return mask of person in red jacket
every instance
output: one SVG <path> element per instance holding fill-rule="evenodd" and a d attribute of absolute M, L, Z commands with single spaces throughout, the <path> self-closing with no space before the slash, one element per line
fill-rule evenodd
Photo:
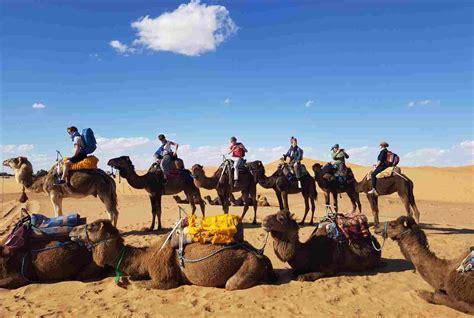
<path fill-rule="evenodd" d="M 238 181 L 239 175 L 238 170 L 240 166 L 244 163 L 244 159 L 243 159 L 247 150 L 243 144 L 239 142 L 237 142 L 237 138 L 235 137 L 231 137 L 230 140 L 230 150 L 229 155 L 230 153 L 234 162 L 234 187 L 238 187 L 239 185 L 239 179 Z"/>

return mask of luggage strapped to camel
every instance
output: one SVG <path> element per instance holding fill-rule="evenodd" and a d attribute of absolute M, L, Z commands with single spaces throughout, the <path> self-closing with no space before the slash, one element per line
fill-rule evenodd
<path fill-rule="evenodd" d="M 262 248 L 257 249 L 243 240 L 243 227 L 240 217 L 233 215 L 226 214 L 202 219 L 199 227 L 196 222 L 196 217 L 192 215 L 188 217 L 184 209 L 178 206 L 178 212 L 179 218 L 175 225 L 168 235 L 161 247 L 162 250 L 169 240 L 171 245 L 177 250 L 180 266 L 183 267 L 185 263 L 196 263 L 207 259 L 227 249 L 242 248 L 260 257 L 263 253 L 268 240 L 268 232 Z M 184 253 L 184 245 L 195 242 L 203 244 L 217 244 L 223 246 L 210 254 L 200 258 L 192 259 L 185 258 Z M 172 245 L 173 235 L 177 236 L 178 243 Z M 190 224 L 191 228 L 186 230 Z"/>

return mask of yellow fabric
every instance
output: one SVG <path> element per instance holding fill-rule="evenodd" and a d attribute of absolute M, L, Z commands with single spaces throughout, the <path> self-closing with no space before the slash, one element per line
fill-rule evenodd
<path fill-rule="evenodd" d="M 376 178 L 384 178 L 391 177 L 393 173 L 393 171 L 395 167 L 389 167 L 387 168 L 378 174 L 377 173 Z"/>
<path fill-rule="evenodd" d="M 98 167 L 97 165 L 99 160 L 98 158 L 92 155 L 93 156 L 89 156 L 82 160 L 78 162 L 71 165 L 71 170 L 75 170 L 92 169 L 97 169 Z M 64 160 L 67 160 L 68 158 L 69 157 L 65 157 Z"/>
<path fill-rule="evenodd" d="M 234 236 L 238 231 L 238 226 L 241 222 L 241 218 L 239 216 L 228 214 L 224 214 L 215 216 L 202 218 L 199 225 L 195 215 L 188 217 L 188 234 L 192 237 L 194 242 L 218 244 L 229 244 L 234 242 Z"/>

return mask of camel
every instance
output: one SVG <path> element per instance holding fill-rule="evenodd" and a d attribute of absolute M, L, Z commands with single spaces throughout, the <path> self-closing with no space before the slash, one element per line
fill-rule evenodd
<path fill-rule="evenodd" d="M 248 170 L 243 170 L 240 174 L 240 187 L 234 187 L 228 172 L 223 172 L 223 166 L 219 167 L 212 177 L 207 177 L 205 173 L 202 165 L 196 164 L 191 169 L 194 180 L 194 184 L 199 188 L 210 189 L 214 189 L 216 190 L 224 212 L 226 215 L 229 211 L 231 193 L 240 191 L 242 195 L 242 199 L 244 203 L 243 208 L 242 219 L 244 218 L 249 208 L 249 205 L 252 204 L 254 212 L 253 224 L 257 223 L 256 219 L 257 209 L 256 182 L 251 174 Z"/>
<path fill-rule="evenodd" d="M 314 281 L 320 278 L 325 277 L 334 276 L 341 272 L 357 272 L 370 270 L 376 267 L 380 264 L 381 256 L 381 252 L 374 249 L 370 240 L 373 239 L 375 245 L 379 248 L 380 246 L 374 237 L 361 241 L 344 244 L 339 243 L 325 235 L 319 235 L 315 233 L 305 242 L 299 242 L 299 227 L 293 216 L 287 209 L 265 217 L 262 223 L 263 230 L 271 233 L 274 241 L 273 245 L 276 256 L 283 262 L 288 262 L 297 276 L 298 281 Z"/>
<path fill-rule="evenodd" d="M 18 157 L 5 160 L 2 165 L 12 168 L 14 171 L 16 181 L 23 186 L 22 195 L 23 201 L 27 200 L 25 192 L 25 188 L 39 193 L 44 192 L 49 195 L 56 216 L 60 216 L 63 214 L 62 209 L 62 200 L 69 197 L 80 198 L 92 195 L 98 198 L 103 202 L 113 224 L 117 224 L 118 217 L 116 188 L 115 181 L 103 171 L 100 169 L 71 171 L 70 182 L 66 185 L 55 185 L 56 165 L 51 168 L 47 174 L 39 177 L 34 177 L 32 165 L 26 157 Z"/>
<path fill-rule="evenodd" d="M 150 287 L 160 289 L 170 289 L 187 284 L 211 287 L 224 287 L 228 290 L 246 289 L 262 283 L 271 282 L 277 280 L 270 260 L 265 256 L 256 253 L 251 245 L 240 246 L 219 251 L 223 245 L 192 243 L 184 246 L 184 264 L 180 263 L 177 251 L 173 249 L 169 241 L 162 246 L 163 240 L 147 248 L 137 248 L 125 244 L 117 229 L 107 220 L 99 220 L 90 224 L 77 227 L 72 230 L 70 236 L 73 240 L 94 245 L 93 252 L 93 259 L 99 266 L 114 266 L 126 275 L 130 275 L 132 279 L 142 279 L 151 278 Z M 207 258 L 197 262 L 188 262 L 203 257 Z M 215 255 L 209 256 L 216 251 Z"/>
<path fill-rule="evenodd" d="M 103 269 L 96 266 L 92 260 L 92 254 L 84 247 L 72 242 L 62 241 L 36 241 L 28 243 L 28 247 L 12 252 L 0 245 L 0 288 L 14 289 L 35 282 L 49 282 L 67 280 L 87 280 L 99 277 Z M 62 247 L 57 247 L 58 243 L 67 244 Z"/>
<path fill-rule="evenodd" d="M 403 255 L 408 261 L 412 262 L 416 269 L 423 279 L 435 289 L 434 293 L 423 291 L 419 292 L 420 297 L 433 304 L 444 305 L 469 314 L 474 314 L 474 271 L 470 271 L 461 273 L 456 270 L 468 253 L 468 251 L 458 258 L 449 260 L 438 258 L 429 248 L 427 237 L 415 221 L 411 216 L 401 216 L 395 220 L 385 223 L 376 227 L 376 233 L 388 237 L 397 242 Z"/>
<path fill-rule="evenodd" d="M 330 206 L 330 194 L 332 194 L 334 205 L 335 212 L 338 212 L 338 193 L 347 193 L 351 201 L 353 208 L 351 213 L 354 213 L 358 207 L 359 212 L 362 213 L 362 209 L 359 194 L 355 189 L 355 185 L 354 182 L 346 183 L 343 188 L 340 186 L 338 181 L 334 179 L 333 180 L 329 180 L 324 177 L 323 168 L 319 163 L 315 163 L 312 167 L 313 171 L 315 175 L 315 179 L 319 187 L 324 191 L 325 197 L 325 202 L 326 206 Z M 349 168 L 347 168 L 347 176 L 353 176 L 352 170 Z"/>
<path fill-rule="evenodd" d="M 161 217 L 162 209 L 161 207 L 162 195 L 175 195 L 183 190 L 194 214 L 196 210 L 196 206 L 195 202 L 199 202 L 200 207 L 203 217 L 205 214 L 205 204 L 201 197 L 199 189 L 195 187 L 192 181 L 185 180 L 185 177 L 179 176 L 173 178 L 169 178 L 165 184 L 164 178 L 162 172 L 152 167 L 145 175 L 139 176 L 136 172 L 133 164 L 128 156 L 123 156 L 111 159 L 106 164 L 118 170 L 121 177 L 125 178 L 132 188 L 143 189 L 148 192 L 152 210 L 152 221 L 151 226 L 146 230 L 153 231 L 155 227 L 155 220 L 157 217 L 158 230 L 162 229 Z"/>
<path fill-rule="evenodd" d="M 305 207 L 305 212 L 303 218 L 300 222 L 300 225 L 304 225 L 306 217 L 309 211 L 309 203 L 311 203 L 311 209 L 312 215 L 309 224 L 313 226 L 314 222 L 315 202 L 317 198 L 316 184 L 314 178 L 308 174 L 301 178 L 301 189 L 299 189 L 296 183 L 290 182 L 286 176 L 283 173 L 280 166 L 272 175 L 268 177 L 265 174 L 265 167 L 261 161 L 254 161 L 247 164 L 252 174 L 257 180 L 262 187 L 268 189 L 272 188 L 275 192 L 279 204 L 280 210 L 289 209 L 288 198 L 288 194 L 301 193 L 304 199 Z"/>
<path fill-rule="evenodd" d="M 417 207 L 413 191 L 414 185 L 412 181 L 405 175 L 400 173 L 401 174 L 395 174 L 390 177 L 382 178 L 378 178 L 376 189 L 379 195 L 388 195 L 396 192 L 403 203 L 408 216 L 413 216 L 412 209 L 414 209 L 416 221 L 419 222 L 420 216 L 420 212 Z M 355 188 L 358 193 L 364 192 L 367 196 L 374 218 L 374 223 L 379 225 L 379 219 L 378 196 L 367 194 L 371 189 L 371 183 L 370 178 L 365 177 L 364 179 L 359 182 L 356 181 Z"/>

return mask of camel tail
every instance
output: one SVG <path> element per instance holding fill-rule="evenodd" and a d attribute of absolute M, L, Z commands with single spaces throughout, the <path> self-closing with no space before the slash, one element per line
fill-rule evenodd
<path fill-rule="evenodd" d="M 408 197 L 411 208 L 414 210 L 417 223 L 419 223 L 420 217 L 420 212 L 417 207 L 414 194 L 414 184 L 411 180 L 407 178 L 408 192 Z"/>

